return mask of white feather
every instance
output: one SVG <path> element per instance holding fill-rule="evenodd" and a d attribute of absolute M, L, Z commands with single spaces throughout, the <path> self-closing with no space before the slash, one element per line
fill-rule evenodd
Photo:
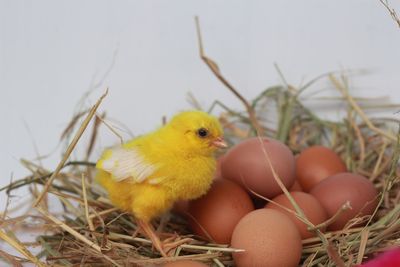
<path fill-rule="evenodd" d="M 133 182 L 137 182 L 138 183 L 142 182 L 155 172 L 156 168 L 153 164 L 147 163 L 143 156 L 136 150 L 131 148 L 130 149 L 126 149 L 122 147 L 111 148 L 111 156 L 107 159 L 103 161 L 102 165 L 102 169 L 112 174 L 113 178 L 117 181 L 121 181 L 129 179 Z"/>

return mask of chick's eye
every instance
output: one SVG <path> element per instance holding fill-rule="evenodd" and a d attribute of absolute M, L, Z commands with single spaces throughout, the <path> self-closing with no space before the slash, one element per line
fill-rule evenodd
<path fill-rule="evenodd" d="M 202 138 L 204 138 L 208 136 L 208 130 L 204 128 L 201 128 L 197 130 L 197 135 Z"/>

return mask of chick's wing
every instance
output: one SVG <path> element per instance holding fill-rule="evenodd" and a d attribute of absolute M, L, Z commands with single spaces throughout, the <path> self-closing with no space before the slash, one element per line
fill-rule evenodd
<path fill-rule="evenodd" d="M 121 181 L 128 180 L 131 182 L 140 183 L 144 181 L 151 176 L 155 172 L 157 168 L 155 165 L 148 162 L 146 160 L 141 154 L 139 150 L 135 148 L 125 148 L 120 146 L 109 149 L 105 151 L 102 157 L 98 162 L 96 167 L 110 173 L 115 181 Z"/>

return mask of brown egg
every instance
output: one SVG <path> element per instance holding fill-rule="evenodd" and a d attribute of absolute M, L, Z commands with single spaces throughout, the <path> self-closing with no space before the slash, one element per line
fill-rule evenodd
<path fill-rule="evenodd" d="M 291 192 L 291 195 L 294 199 L 298 205 L 303 211 L 308 220 L 315 225 L 317 225 L 327 220 L 328 218 L 327 213 L 319 202 L 315 197 L 310 194 L 302 192 Z M 316 235 L 314 233 L 307 230 L 307 225 L 296 217 L 294 214 L 275 204 L 276 203 L 283 206 L 288 209 L 295 211 L 295 210 L 288 198 L 284 193 L 271 200 L 273 201 L 269 203 L 264 207 L 268 208 L 278 210 L 287 215 L 296 225 L 301 235 L 302 239 L 310 238 Z"/>
<path fill-rule="evenodd" d="M 347 171 L 346 165 L 344 163 L 341 159 L 335 152 L 328 148 L 323 146 L 313 146 L 306 149 L 300 153 L 296 160 L 296 177 L 305 192 L 309 192 L 313 186 L 314 186 L 324 179 L 332 175 L 343 172 Z"/>
<path fill-rule="evenodd" d="M 237 267 L 251 267 L 255 266 L 272 267 L 282 266 L 289 267 L 298 266 L 300 260 L 302 249 L 301 237 L 294 223 L 284 214 L 276 210 L 270 209 L 260 209 L 252 212 L 243 217 L 237 225 L 234 230 L 232 237 L 231 247 L 246 250 L 242 252 L 233 253 L 234 260 Z"/>
<path fill-rule="evenodd" d="M 254 209 L 253 204 L 249 196 L 245 190 L 237 184 L 231 181 L 224 179 L 216 179 L 208 193 L 204 196 L 196 200 L 190 202 L 188 212 L 190 214 L 189 218 L 189 222 L 193 232 L 199 235 L 213 240 L 219 243 L 226 244 L 230 243 L 232 233 L 234 228 L 241 218 Z"/>
<path fill-rule="evenodd" d="M 262 148 L 267 152 L 274 169 L 286 187 L 290 188 L 294 182 L 295 172 L 295 162 L 294 157 L 290 149 L 284 144 L 276 140 L 268 138 L 250 138 L 236 145 L 226 153 L 221 166 L 222 174 L 224 178 L 233 180 L 243 184 L 250 189 L 270 199 L 283 192 L 274 179 L 272 172 Z"/>
<path fill-rule="evenodd" d="M 181 261 L 177 261 L 166 263 L 168 264 L 163 265 L 163 267 L 205 267 L 209 266 L 205 264 L 200 262 L 189 260 L 179 260 Z"/>
<path fill-rule="evenodd" d="M 341 173 L 329 177 L 325 179 L 313 188 L 310 193 L 317 198 L 327 212 L 329 217 L 332 217 L 348 200 L 352 208 L 342 213 L 334 223 L 328 226 L 328 230 L 341 230 L 349 220 L 355 217 L 360 217 L 366 215 L 371 215 L 377 206 L 378 202 L 378 194 L 373 184 L 366 178 L 360 175 L 351 173 Z"/>
<path fill-rule="evenodd" d="M 222 178 L 221 167 L 222 162 L 224 159 L 224 155 L 223 155 L 219 157 L 218 157 L 216 161 L 216 168 L 214 176 L 214 179 Z"/>

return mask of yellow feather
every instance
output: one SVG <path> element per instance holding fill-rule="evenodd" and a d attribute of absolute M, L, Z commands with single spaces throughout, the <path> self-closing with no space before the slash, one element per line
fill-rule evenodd
<path fill-rule="evenodd" d="M 212 182 L 216 164 L 214 154 L 217 148 L 213 143 L 216 139 L 221 138 L 223 134 L 221 126 L 216 118 L 204 112 L 198 111 L 187 111 L 177 115 L 166 125 L 153 132 L 130 141 L 117 148 L 136 152 L 131 154 L 136 158 L 129 160 L 122 159 L 112 154 L 114 149 L 106 149 L 96 165 L 98 169 L 97 176 L 98 182 L 108 191 L 111 202 L 123 210 L 133 213 L 135 217 L 144 221 L 149 221 L 170 209 L 175 201 L 194 199 L 206 193 Z M 122 166 L 129 169 L 133 176 L 141 176 L 141 178 L 135 177 L 116 177 L 115 174 L 126 173 L 118 169 Z M 199 133 L 199 129 L 206 129 L 207 135 L 203 136 Z"/>

